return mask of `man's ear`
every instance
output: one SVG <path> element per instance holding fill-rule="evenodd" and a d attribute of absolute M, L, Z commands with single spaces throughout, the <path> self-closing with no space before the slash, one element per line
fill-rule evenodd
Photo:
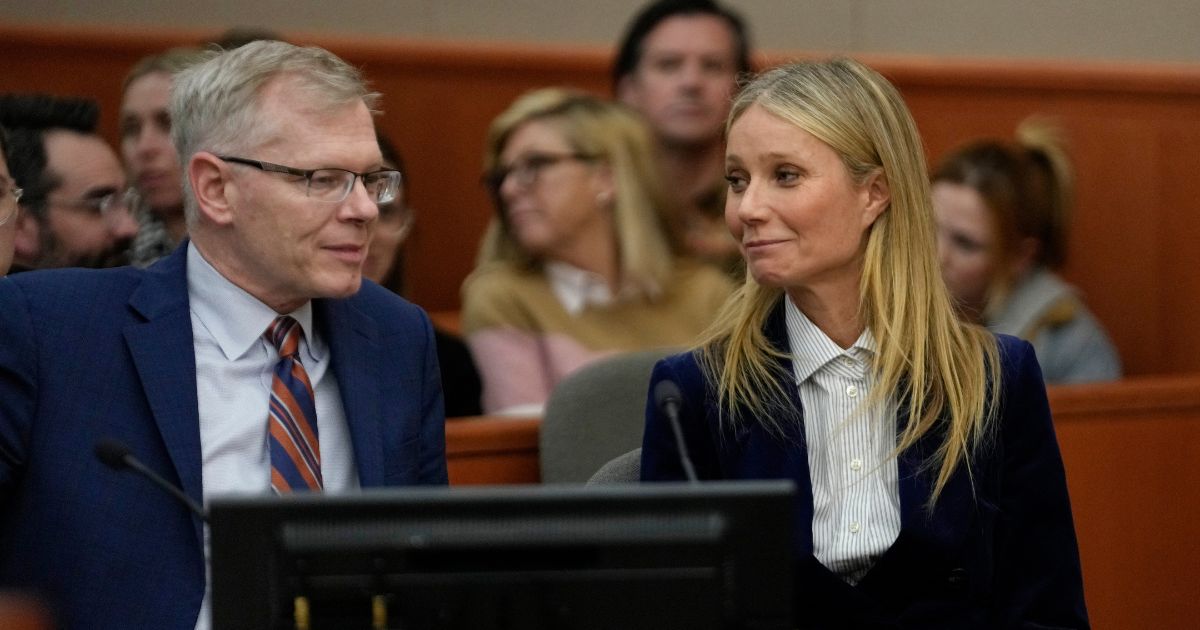
<path fill-rule="evenodd" d="M 225 225 L 233 222 L 233 214 L 230 196 L 235 194 L 230 177 L 230 170 L 227 164 L 210 152 L 198 152 L 191 157 L 187 166 L 188 179 L 197 202 L 199 214 L 207 220 L 218 225 Z"/>
<path fill-rule="evenodd" d="M 618 80 L 615 92 L 618 101 L 623 104 L 636 107 L 638 99 L 638 88 L 634 77 L 634 73 L 631 72 L 626 74 Z"/>
<path fill-rule="evenodd" d="M 13 242 L 14 250 L 14 258 L 19 261 L 36 261 L 41 255 L 41 226 L 37 218 L 28 209 L 21 207 L 13 220 L 15 221 Z"/>
<path fill-rule="evenodd" d="M 866 202 L 863 211 L 864 226 L 872 225 L 879 216 L 889 207 L 891 200 L 890 188 L 885 172 L 880 168 L 869 175 L 864 187 Z"/>

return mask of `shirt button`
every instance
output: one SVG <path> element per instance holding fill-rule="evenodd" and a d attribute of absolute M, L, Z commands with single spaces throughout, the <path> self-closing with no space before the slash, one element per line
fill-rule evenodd
<path fill-rule="evenodd" d="M 850 533 L 855 534 L 859 533 L 861 528 L 859 522 L 854 521 L 850 523 L 848 528 Z"/>
<path fill-rule="evenodd" d="M 858 394 L 858 388 L 854 385 L 849 385 L 846 389 L 846 395 L 851 398 L 856 398 Z"/>
<path fill-rule="evenodd" d="M 844 356 L 840 358 L 843 366 L 850 367 L 854 367 L 855 363 L 853 359 L 849 357 Z"/>
<path fill-rule="evenodd" d="M 862 460 L 858 458 L 855 458 L 851 460 L 850 466 L 851 470 L 856 471 L 860 471 L 862 467 Z"/>

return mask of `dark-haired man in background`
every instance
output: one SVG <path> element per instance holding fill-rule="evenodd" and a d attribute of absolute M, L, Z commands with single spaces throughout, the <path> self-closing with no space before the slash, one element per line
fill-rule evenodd
<path fill-rule="evenodd" d="M 723 129 L 738 74 L 750 71 L 748 35 L 741 18 L 728 9 L 709 0 L 660 0 L 648 5 L 632 20 L 618 50 L 613 69 L 613 86 L 619 100 L 640 112 L 654 131 L 660 146 L 669 190 L 675 191 L 678 219 L 672 227 L 674 237 L 688 253 L 725 265 L 732 265 L 741 257 L 724 224 L 724 156 Z"/>
<path fill-rule="evenodd" d="M 106 267 L 126 264 L 125 252 L 138 229 L 132 214 L 132 194 L 127 187 L 126 177 L 115 152 L 96 132 L 98 105 L 89 99 L 10 94 L 0 96 L 0 123 L 8 129 L 9 171 L 23 191 L 15 227 L 13 271 L 60 267 Z"/>

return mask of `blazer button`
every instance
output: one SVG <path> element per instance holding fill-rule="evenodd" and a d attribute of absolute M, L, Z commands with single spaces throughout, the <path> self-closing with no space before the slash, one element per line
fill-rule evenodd
<path fill-rule="evenodd" d="M 959 567 L 951 570 L 948 575 L 947 581 L 952 586 L 959 587 L 965 585 L 967 576 L 967 571 L 963 568 Z"/>

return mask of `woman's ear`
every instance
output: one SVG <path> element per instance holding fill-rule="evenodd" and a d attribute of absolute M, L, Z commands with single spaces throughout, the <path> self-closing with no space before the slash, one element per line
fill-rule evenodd
<path fill-rule="evenodd" d="M 594 186 L 596 193 L 596 201 L 598 206 L 604 208 L 611 208 L 615 202 L 616 194 L 615 176 L 611 165 L 603 163 L 596 166 L 593 176 L 594 178 Z"/>
<path fill-rule="evenodd" d="M 1023 237 L 1017 241 L 1012 260 L 1013 277 L 1019 278 L 1030 271 L 1036 266 L 1041 247 L 1038 239 L 1031 237 Z"/>
<path fill-rule="evenodd" d="M 891 201 L 890 189 L 885 172 L 880 168 L 871 173 L 864 184 L 863 189 L 865 197 L 865 204 L 863 210 L 864 227 L 871 226 L 889 206 Z"/>
<path fill-rule="evenodd" d="M 196 199 L 199 213 L 208 221 L 218 225 L 227 225 L 233 221 L 233 205 L 230 198 L 232 190 L 229 166 L 214 154 L 202 151 L 193 155 L 187 164 L 187 174 Z"/>

